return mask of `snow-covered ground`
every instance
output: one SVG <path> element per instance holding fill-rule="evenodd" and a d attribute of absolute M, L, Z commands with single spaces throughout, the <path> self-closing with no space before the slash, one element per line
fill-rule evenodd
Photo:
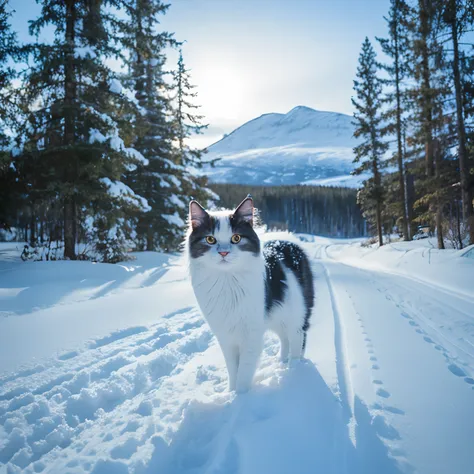
<path fill-rule="evenodd" d="M 78 262 L 21 263 L 15 244 L 0 244 L 0 472 L 18 472 L 119 474 L 128 473 L 231 473 L 248 474 L 279 473 L 388 474 L 392 473 L 463 474 L 473 473 L 474 411 L 474 269 L 473 249 L 440 252 L 431 248 L 429 242 L 395 243 L 379 250 L 361 247 L 359 242 L 346 242 L 307 236 L 303 244 L 312 259 L 317 296 L 305 361 L 287 368 L 278 361 L 278 339 L 268 334 L 252 392 L 239 396 L 227 392 L 225 364 L 215 340 L 195 304 L 182 257 L 150 253 L 140 254 L 136 261 L 113 265 Z M 287 238 L 286 234 L 270 234 L 264 238 Z"/>

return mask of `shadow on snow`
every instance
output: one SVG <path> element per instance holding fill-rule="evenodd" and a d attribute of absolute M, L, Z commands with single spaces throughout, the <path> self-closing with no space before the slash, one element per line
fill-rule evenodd
<path fill-rule="evenodd" d="M 355 447 L 350 439 L 341 404 L 328 387 L 313 364 L 306 362 L 296 365 L 283 375 L 278 386 L 270 387 L 257 386 L 252 392 L 234 398 L 230 403 L 207 403 L 191 402 L 185 411 L 180 427 L 172 436 L 171 443 L 167 444 L 161 436 L 155 436 L 151 439 L 154 449 L 151 459 L 146 465 L 137 466 L 136 472 L 140 474 L 163 472 L 170 474 L 210 473 L 235 474 L 287 473 L 362 474 L 393 474 L 407 472 L 390 455 L 366 406 L 357 398 L 355 407 L 357 422 Z"/>

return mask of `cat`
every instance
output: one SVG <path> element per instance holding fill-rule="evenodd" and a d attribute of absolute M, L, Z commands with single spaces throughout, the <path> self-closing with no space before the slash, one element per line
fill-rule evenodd
<path fill-rule="evenodd" d="M 226 211 L 208 212 L 194 199 L 189 206 L 189 229 L 187 237 L 187 248 L 192 286 L 199 306 L 222 349 L 228 373 L 230 391 L 245 392 L 250 389 L 262 349 L 264 331 L 270 329 L 279 336 L 281 343 L 280 357 L 285 363 L 289 359 L 299 359 L 303 357 L 306 343 L 306 336 L 314 302 L 313 278 L 308 258 L 299 245 L 286 241 L 270 241 L 262 245 L 254 229 L 254 205 L 250 195 L 232 212 Z"/>

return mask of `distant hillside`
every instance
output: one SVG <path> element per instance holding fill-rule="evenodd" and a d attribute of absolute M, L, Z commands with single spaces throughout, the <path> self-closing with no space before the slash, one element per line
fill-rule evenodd
<path fill-rule="evenodd" d="M 208 166 L 204 169 L 212 182 L 257 185 L 291 185 L 298 184 L 329 185 L 351 187 L 358 187 L 364 178 L 351 176 L 353 155 L 352 148 L 357 144 L 353 136 L 353 127 L 350 116 L 338 113 L 317 111 L 308 107 L 300 106 L 285 114 L 272 113 L 263 115 L 246 123 L 208 148 L 207 160 L 220 159 L 214 167 Z"/>

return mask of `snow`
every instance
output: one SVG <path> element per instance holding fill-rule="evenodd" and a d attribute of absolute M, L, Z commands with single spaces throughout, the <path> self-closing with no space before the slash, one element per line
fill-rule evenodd
<path fill-rule="evenodd" d="M 122 199 L 135 206 L 137 206 L 146 211 L 152 210 L 148 203 L 146 199 L 141 196 L 137 195 L 131 188 L 122 182 L 118 181 L 113 181 L 106 177 L 100 179 L 100 182 L 107 186 L 108 192 L 111 196 Z"/>
<path fill-rule="evenodd" d="M 210 146 L 206 155 L 206 161 L 218 160 L 214 166 L 207 165 L 204 170 L 212 182 L 219 182 L 260 185 L 264 183 L 270 185 L 307 184 L 311 185 L 359 187 L 365 177 L 351 176 L 353 155 L 352 149 L 357 143 L 353 135 L 352 117 L 340 113 L 317 111 L 307 107 L 299 106 L 284 114 L 273 113 L 263 115 L 244 124 L 218 142 Z"/>
<path fill-rule="evenodd" d="M 100 117 L 105 123 L 111 127 L 111 130 L 107 136 L 105 135 L 97 129 L 91 128 L 89 134 L 89 143 L 99 142 L 100 144 L 110 139 L 110 147 L 116 151 L 124 151 L 129 158 L 135 162 L 141 163 L 146 166 L 150 163 L 137 149 L 125 147 L 124 141 L 118 134 L 118 128 L 111 118 L 105 114 L 101 114 L 92 109 L 88 109 Z M 134 165 L 129 163 L 127 166 L 129 170 L 134 170 Z"/>
<path fill-rule="evenodd" d="M 396 242 L 379 249 L 361 246 L 361 241 L 346 241 L 280 232 L 261 235 L 262 239 L 288 239 L 302 243 L 312 262 L 317 295 L 305 360 L 288 367 L 278 362 L 279 340 L 268 334 L 252 391 L 240 397 L 226 391 L 227 378 L 222 355 L 211 331 L 197 309 L 183 257 L 152 252 L 136 253 L 137 260 L 115 265 L 68 261 L 23 263 L 19 259 L 22 243 L 0 243 L 0 472 L 91 473 L 239 473 L 243 474 L 282 473 L 388 474 L 392 473 L 471 474 L 474 435 L 474 287 L 473 249 L 435 251 L 428 240 L 408 243 Z"/>
<path fill-rule="evenodd" d="M 117 94 L 121 94 L 123 89 L 122 85 L 119 80 L 118 80 L 114 78 L 109 81 L 109 88 L 110 92 Z"/>
<path fill-rule="evenodd" d="M 106 141 L 107 137 L 98 130 L 93 128 L 90 129 L 89 139 L 89 143 L 93 143 L 97 142 L 102 143 Z"/>
<path fill-rule="evenodd" d="M 175 163 L 170 160 L 166 158 L 161 158 L 162 161 L 168 165 L 170 169 L 181 170 L 185 169 L 184 168 L 183 166 L 175 164 Z"/>
<path fill-rule="evenodd" d="M 110 140 L 110 144 L 111 148 L 117 151 L 121 151 L 125 148 L 123 140 L 117 135 L 113 135 Z"/>
<path fill-rule="evenodd" d="M 407 278 L 421 281 L 426 284 L 434 285 L 458 294 L 469 296 L 473 294 L 472 272 L 474 265 L 470 259 L 474 256 L 474 246 L 459 250 L 450 249 L 446 250 L 440 250 L 436 248 L 436 238 L 410 242 L 398 242 L 378 248 L 377 246 L 363 247 L 356 243 L 349 245 L 341 245 L 333 244 L 325 247 L 325 251 L 332 259 L 361 268 L 377 270 L 402 275 Z"/>
<path fill-rule="evenodd" d="M 166 178 L 170 181 L 179 189 L 181 189 L 181 183 L 179 179 L 173 175 L 167 175 Z"/>
<path fill-rule="evenodd" d="M 15 146 L 13 148 L 12 146 L 11 152 L 13 157 L 17 157 L 20 156 L 23 151 L 23 149 L 19 147 Z"/>
<path fill-rule="evenodd" d="M 167 198 L 170 203 L 175 206 L 179 207 L 183 209 L 186 208 L 186 204 L 179 198 L 174 194 L 173 194 Z"/>
<path fill-rule="evenodd" d="M 125 152 L 126 152 L 128 156 L 136 162 L 138 162 L 146 166 L 149 164 L 149 160 L 144 157 L 139 151 L 133 148 L 125 148 Z"/>
<path fill-rule="evenodd" d="M 169 223 L 181 228 L 185 226 L 185 224 L 177 212 L 171 215 L 163 214 L 162 213 L 162 218 L 166 220 Z"/>

